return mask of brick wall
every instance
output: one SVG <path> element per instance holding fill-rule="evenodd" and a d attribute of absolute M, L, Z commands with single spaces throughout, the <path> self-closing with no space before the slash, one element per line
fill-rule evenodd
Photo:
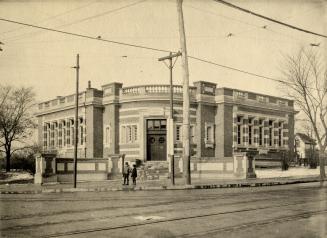
<path fill-rule="evenodd" d="M 232 125 L 233 119 L 233 106 L 231 105 L 224 105 L 224 157 L 231 157 L 233 154 L 233 147 L 232 149 L 233 143 L 233 123 Z"/>
<path fill-rule="evenodd" d="M 103 108 L 101 107 L 93 107 L 93 132 L 94 143 L 93 147 L 94 149 L 92 158 L 93 157 L 103 157 L 103 113 Z"/>
<path fill-rule="evenodd" d="M 210 123 L 215 124 L 216 106 L 207 105 L 200 103 L 199 102 L 198 111 L 199 109 L 199 114 L 197 114 L 201 117 L 200 121 L 201 135 L 201 145 L 200 143 L 201 149 L 201 157 L 214 157 L 215 155 L 215 148 L 206 148 L 205 143 L 205 129 L 206 131 L 205 125 L 206 123 Z M 219 137 L 214 138 L 217 139 L 219 139 Z"/>
<path fill-rule="evenodd" d="M 119 110 L 119 105 L 114 103 L 105 106 L 103 113 L 103 125 L 105 126 L 109 126 L 110 128 L 110 142 L 108 146 L 104 146 L 103 151 L 103 156 L 105 157 L 111 154 L 118 154 L 119 152 L 119 126 L 118 122 Z"/>
<path fill-rule="evenodd" d="M 232 117 L 233 109 L 232 105 L 218 104 L 217 107 L 217 112 L 215 116 L 215 121 L 216 127 L 215 131 L 216 141 L 215 139 L 216 146 L 215 153 L 215 157 L 221 159 L 225 157 L 231 157 L 233 153 L 232 144 L 233 144 L 233 140 L 232 138 L 233 134 L 232 123 L 233 119 Z"/>

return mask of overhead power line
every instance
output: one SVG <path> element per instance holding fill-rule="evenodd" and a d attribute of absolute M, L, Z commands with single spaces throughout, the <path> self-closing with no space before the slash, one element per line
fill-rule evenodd
<path fill-rule="evenodd" d="M 230 3 L 223 0 L 213 0 L 213 1 L 224 4 L 225 5 L 238 10 L 245 12 L 263 19 L 279 24 L 299 31 L 318 36 L 325 38 L 327 38 L 327 35 L 325 35 L 307 30 L 302 28 L 297 27 L 284 22 L 259 14 L 244 8 L 238 6 Z"/>
<path fill-rule="evenodd" d="M 27 26 L 44 30 L 73 36 L 94 40 L 116 44 L 133 47 L 138 48 L 140 48 L 155 51 L 168 53 L 172 51 L 167 50 L 150 47 L 139 45 L 121 42 L 103 39 L 103 38 L 97 36 L 97 37 L 90 36 L 66 31 L 58 30 L 52 28 L 44 27 L 26 23 L 16 21 L 3 18 L 0 18 L 0 21 L 8 22 L 17 24 Z"/>
<path fill-rule="evenodd" d="M 38 26 L 31 24 L 20 22 L 2 18 L 0 18 L 0 21 L 3 21 L 21 25 L 32 27 L 40 29 L 49 31 L 63 34 L 77 37 L 109 43 L 121 45 L 148 50 L 159 52 L 171 53 L 176 53 L 178 52 L 174 51 L 162 49 L 151 47 L 140 45 L 126 43 L 117 41 L 107 40 L 102 38 L 85 35 L 63 31 L 45 27 Z M 291 84 L 289 82 L 269 77 L 261 75 L 240 69 L 235 68 L 230 66 L 223 65 L 215 62 L 200 58 L 189 55 L 188 54 L 188 58 L 189 58 L 202 62 L 231 70 L 249 75 L 274 81 L 280 83 L 282 83 L 287 85 Z"/>
<path fill-rule="evenodd" d="M 106 15 L 111 14 L 124 9 L 127 8 L 134 6 L 143 2 L 148 1 L 146 0 L 143 0 L 136 2 L 113 9 L 107 11 L 94 15 L 84 18 L 78 20 L 73 22 L 67 23 L 57 26 L 55 27 L 57 28 L 61 28 L 77 24 L 85 21 L 90 20 Z M 26 33 L 14 36 L 9 38 L 5 38 L 5 39 L 14 40 L 19 40 L 21 36 L 30 36 L 30 35 L 34 36 L 38 31 L 36 32 Z M 90 3 L 89 5 L 93 4 L 94 3 Z M 81 9 L 81 7 L 76 9 Z M 85 6 L 84 7 L 88 6 L 87 5 Z"/>
<path fill-rule="evenodd" d="M 198 61 L 200 61 L 209 64 L 217 66 L 231 70 L 239 72 L 253 76 L 262 78 L 274 81 L 281 83 L 288 83 L 288 82 L 281 80 L 265 76 L 257 74 L 243 70 L 239 69 L 229 66 L 224 65 L 207 60 L 196 57 L 190 55 L 187 57 Z"/>
<path fill-rule="evenodd" d="M 247 33 L 256 29 L 256 28 L 262 30 L 274 33 L 274 34 L 278 34 L 292 39 L 298 41 L 302 41 L 302 40 L 293 36 L 280 32 L 275 31 L 271 29 L 268 26 L 270 25 L 258 25 L 244 21 L 232 17 L 228 17 L 224 15 L 218 14 L 214 12 L 210 11 L 187 4 L 184 5 L 187 7 L 189 7 L 198 11 L 199 11 L 212 15 L 219 17 L 220 17 L 233 21 L 246 25 L 253 27 L 253 29 L 245 30 L 240 32 L 236 32 L 235 35 L 238 36 L 241 34 L 246 33 Z"/>
<path fill-rule="evenodd" d="M 78 7 L 76 8 L 71 9 L 49 17 L 37 23 L 42 23 L 55 19 L 59 17 L 70 13 L 81 9 L 89 6 L 93 4 L 97 3 L 97 1 L 94 1 Z M 24 26 L 16 28 L 6 31 L 2 32 L 0 32 L 1 35 L 13 32 L 24 28 Z"/>
<path fill-rule="evenodd" d="M 113 13 L 121 10 L 127 8 L 137 5 L 143 2 L 148 1 L 146 0 L 142 0 L 140 1 L 139 1 L 126 5 L 123 6 L 118 8 L 109 10 L 95 15 L 83 18 L 74 22 L 69 23 L 58 26 L 59 27 L 64 27 L 69 26 L 86 21 L 94 19 L 108 14 L 112 14 Z"/>

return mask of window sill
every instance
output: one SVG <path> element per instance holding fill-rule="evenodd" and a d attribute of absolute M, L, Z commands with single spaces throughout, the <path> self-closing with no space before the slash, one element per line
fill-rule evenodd
<path fill-rule="evenodd" d="M 212 142 L 205 142 L 205 148 L 212 148 L 213 150 L 214 146 L 214 143 Z"/>

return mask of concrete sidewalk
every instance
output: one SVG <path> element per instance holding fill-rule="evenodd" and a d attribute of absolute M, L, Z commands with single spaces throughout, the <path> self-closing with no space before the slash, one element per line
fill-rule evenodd
<path fill-rule="evenodd" d="M 202 179 L 192 179 L 192 185 L 184 185 L 182 178 L 177 178 L 175 181 L 175 186 L 172 186 L 169 179 L 141 181 L 138 181 L 137 186 L 129 185 L 122 185 L 122 180 L 117 180 L 78 182 L 77 184 L 77 188 L 73 188 L 73 183 L 59 184 L 45 184 L 41 185 L 29 184 L 14 184 L 0 185 L 0 194 L 27 194 L 50 193 L 73 192 L 91 192 L 114 191 L 132 191 L 155 190 L 170 190 L 193 189 L 203 189 L 224 188 L 247 187 L 272 186 L 301 183 L 318 182 L 320 177 L 314 176 L 307 176 L 303 177 L 270 178 L 262 178 L 242 180 Z"/>

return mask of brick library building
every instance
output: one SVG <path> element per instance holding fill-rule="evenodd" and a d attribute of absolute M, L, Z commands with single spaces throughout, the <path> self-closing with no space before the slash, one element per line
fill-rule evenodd
<path fill-rule="evenodd" d="M 173 120 L 170 119 L 170 85 L 150 85 L 125 87 L 120 83 L 112 83 L 103 85 L 101 89 L 92 88 L 89 81 L 89 87 L 79 94 L 78 121 L 75 121 L 75 95 L 61 96 L 49 101 L 43 102 L 38 105 L 38 139 L 43 148 L 44 154 L 53 154 L 57 162 L 52 162 L 52 174 L 69 174 L 72 170 L 72 159 L 74 154 L 75 124 L 78 123 L 78 168 L 81 172 L 80 179 L 87 178 L 87 174 L 93 172 L 99 176 L 94 179 L 105 178 L 108 174 L 122 170 L 121 154 L 125 162 L 141 164 L 149 169 L 156 166 L 169 169 L 169 154 L 175 154 L 176 172 L 182 173 L 182 114 L 182 86 L 173 85 Z M 189 87 L 190 97 L 190 148 L 192 176 L 202 176 L 213 177 L 221 175 L 232 175 L 235 170 L 235 164 L 232 157 L 237 153 L 249 151 L 260 152 L 265 151 L 266 156 L 278 156 L 283 152 L 294 151 L 294 118 L 295 112 L 292 100 L 245 91 L 228 88 L 220 88 L 214 83 L 200 81 Z M 114 160 L 115 155 L 120 162 Z"/>

